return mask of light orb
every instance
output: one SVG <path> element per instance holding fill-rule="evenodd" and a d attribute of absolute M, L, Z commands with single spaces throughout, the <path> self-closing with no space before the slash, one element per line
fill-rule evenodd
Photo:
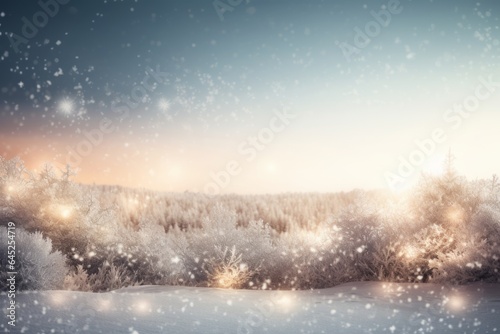
<path fill-rule="evenodd" d="M 68 99 L 63 99 L 59 104 L 59 109 L 62 113 L 66 114 L 70 114 L 73 112 L 74 108 L 74 104 L 72 100 Z"/>

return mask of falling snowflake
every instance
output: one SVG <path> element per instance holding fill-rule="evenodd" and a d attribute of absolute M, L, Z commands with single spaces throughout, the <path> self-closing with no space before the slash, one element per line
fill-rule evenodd
<path fill-rule="evenodd" d="M 62 112 L 66 114 L 70 114 L 73 112 L 74 108 L 74 102 L 69 99 L 64 99 L 59 103 L 59 107 L 58 109 Z"/>
<path fill-rule="evenodd" d="M 161 98 L 158 104 L 158 108 L 159 107 L 161 111 L 166 112 L 170 109 L 171 105 L 170 101 L 169 101 L 166 99 L 162 98 L 162 100 Z"/>

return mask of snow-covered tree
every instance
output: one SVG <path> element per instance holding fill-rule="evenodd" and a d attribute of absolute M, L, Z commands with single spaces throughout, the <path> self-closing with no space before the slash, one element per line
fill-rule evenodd
<path fill-rule="evenodd" d="M 51 240 L 43 237 L 40 232 L 30 233 L 21 228 L 16 228 L 15 231 L 15 257 L 16 285 L 17 290 L 45 290 L 61 288 L 67 271 L 66 262 L 66 258 L 61 252 L 53 250 Z M 6 278 L 7 272 L 13 270 L 7 270 L 8 238 L 7 230 L 3 225 L 0 229 L 0 261 L 2 269 L 0 273 L 1 278 L 0 283 L 1 290 L 5 290 Z"/>

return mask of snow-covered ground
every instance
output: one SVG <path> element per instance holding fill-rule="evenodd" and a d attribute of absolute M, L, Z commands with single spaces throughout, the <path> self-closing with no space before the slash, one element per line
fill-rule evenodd
<path fill-rule="evenodd" d="M 346 284 L 327 289 L 311 291 L 259 291 L 159 286 L 131 287 L 108 293 L 90 293 L 65 291 L 21 292 L 17 294 L 17 322 L 15 327 L 9 326 L 5 316 L 0 328 L 0 332 L 24 333 L 162 333 L 391 333 L 500 333 L 500 284 L 475 284 L 463 286 L 446 286 L 431 284 L 396 284 L 377 282 L 360 282 Z M 7 295 L 1 294 L 1 305 L 4 313 L 8 305 Z"/>

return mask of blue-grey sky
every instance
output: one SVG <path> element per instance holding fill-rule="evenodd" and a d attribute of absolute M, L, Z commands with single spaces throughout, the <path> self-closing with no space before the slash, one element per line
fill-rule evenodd
<path fill-rule="evenodd" d="M 500 90 L 499 1 L 320 1 L 270 0 L 172 1 L 136 0 L 112 1 L 42 0 L 43 6 L 35 1 L 7 1 L 0 6 L 0 154 L 7 158 L 20 155 L 32 169 L 47 161 L 59 165 L 70 163 L 79 169 L 78 181 L 136 186 L 168 191 L 198 191 L 252 193 L 298 191 L 336 191 L 357 188 L 402 188 L 412 184 L 421 172 L 435 172 L 444 154 L 451 148 L 459 171 L 473 178 L 486 177 L 500 170 L 500 161 L 493 152 L 500 138 L 497 128 Z M 276 113 L 290 115 L 284 122 Z"/>

